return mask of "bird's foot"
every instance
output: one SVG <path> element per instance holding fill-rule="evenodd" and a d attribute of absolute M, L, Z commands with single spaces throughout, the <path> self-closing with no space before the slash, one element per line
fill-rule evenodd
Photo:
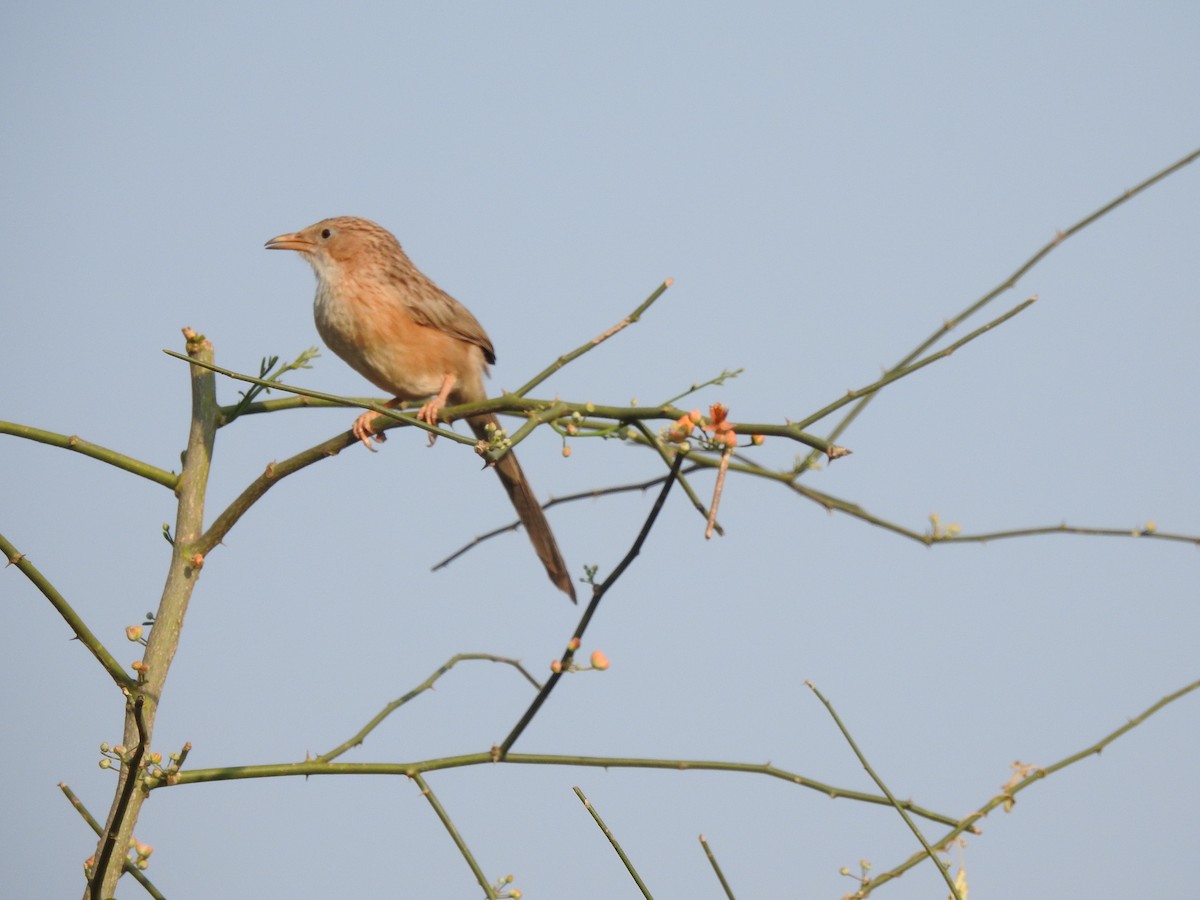
<path fill-rule="evenodd" d="M 369 451 L 376 452 L 372 442 L 381 443 L 386 442 L 386 435 L 382 433 L 377 433 L 371 425 L 377 414 L 372 411 L 365 411 L 354 422 L 351 430 L 353 435 L 366 446 Z"/>
<path fill-rule="evenodd" d="M 416 415 L 418 419 L 427 423 L 432 426 L 438 425 L 439 421 L 439 413 L 446 403 L 445 399 L 439 396 L 430 400 L 421 407 Z M 437 437 L 436 433 L 430 431 L 428 446 L 432 447 L 436 441 Z"/>

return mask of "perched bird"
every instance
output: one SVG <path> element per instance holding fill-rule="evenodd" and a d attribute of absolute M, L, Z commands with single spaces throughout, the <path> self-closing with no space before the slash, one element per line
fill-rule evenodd
<path fill-rule="evenodd" d="M 266 243 L 266 249 L 297 250 L 312 267 L 318 280 L 313 310 L 318 331 L 326 345 L 373 384 L 394 397 L 387 405 L 427 398 L 417 417 L 434 425 L 443 406 L 485 400 L 484 376 L 496 359 L 492 343 L 475 317 L 414 266 L 395 237 L 380 225 L 358 217 L 327 218 L 297 232 L 279 235 Z M 552 582 L 576 602 L 572 581 L 548 522 L 513 452 L 506 453 L 494 466 Z M 370 448 L 376 414 L 368 410 L 357 418 L 352 433 Z M 472 432 L 483 441 L 489 440 L 489 429 L 500 425 L 494 414 L 468 417 Z"/>

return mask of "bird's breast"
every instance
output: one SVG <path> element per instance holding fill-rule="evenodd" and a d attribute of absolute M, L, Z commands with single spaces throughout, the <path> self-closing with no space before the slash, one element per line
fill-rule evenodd
<path fill-rule="evenodd" d="M 320 337 L 330 349 L 377 387 L 395 397 L 415 400 L 438 393 L 446 376 L 451 373 L 462 384 L 462 399 L 481 399 L 484 360 L 480 349 L 437 329 L 422 325 L 415 321 L 401 300 L 385 287 L 336 285 L 321 281 L 318 286 L 314 304 L 314 317 Z"/>

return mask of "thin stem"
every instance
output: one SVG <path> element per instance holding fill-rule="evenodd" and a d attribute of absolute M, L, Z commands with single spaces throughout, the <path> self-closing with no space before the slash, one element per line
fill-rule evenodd
<path fill-rule="evenodd" d="M 648 900 L 652 900 L 652 896 L 642 879 L 618 841 L 589 800 L 577 785 L 573 790 L 590 814 L 597 825 L 608 840 L 643 895 Z"/>
<path fill-rule="evenodd" d="M 72 435 L 66 435 L 5 421 L 0 421 L 0 434 L 8 434 L 60 448 L 70 450 L 103 462 L 174 490 L 178 481 L 178 475 Z"/>
<path fill-rule="evenodd" d="M 807 685 L 824 705 L 863 767 L 920 842 L 927 856 L 933 863 L 949 887 L 953 900 L 962 900 L 958 890 L 946 867 L 941 862 L 918 827 L 894 796 L 883 780 L 875 772 L 831 704 L 815 686 L 811 681 L 805 681 Z"/>
<path fill-rule="evenodd" d="M 1185 543 L 1200 546 L 1200 536 L 1160 531 L 1151 524 L 1132 529 L 1073 526 L 1064 523 L 973 534 L 967 534 L 958 529 L 948 530 L 919 531 L 873 514 L 858 504 L 803 485 L 797 481 L 798 473 L 793 470 L 778 471 L 767 469 L 741 456 L 738 462 L 729 464 L 731 470 L 782 483 L 794 492 L 817 504 L 828 512 L 840 512 L 926 546 L 939 546 L 958 543 L 967 544 L 1050 534 L 1067 534 L 1091 536 L 1134 538 Z M 720 459 L 692 453 L 689 457 L 695 467 L 717 468 Z"/>
<path fill-rule="evenodd" d="M 314 758 L 314 762 L 330 762 L 354 747 L 362 744 L 369 733 L 397 709 L 426 691 L 431 690 L 436 682 L 459 662 L 480 660 L 506 664 L 515 668 L 531 683 L 535 690 L 541 688 L 541 684 L 530 674 L 518 660 L 480 653 L 462 653 L 454 656 L 441 666 L 423 682 L 399 698 L 390 702 L 352 737 L 334 749 Z"/>
<path fill-rule="evenodd" d="M 668 474 L 640 482 L 590 490 L 553 498 L 542 504 L 542 509 L 547 510 L 555 505 L 627 492 L 644 491 L 662 484 L 672 476 Z M 500 535 L 518 530 L 522 524 L 518 518 L 508 523 L 477 536 L 450 555 L 433 566 L 431 571 L 436 571 L 447 566 L 455 560 L 480 544 Z M 699 469 L 699 465 L 693 465 L 682 468 L 680 478 Z"/>
<path fill-rule="evenodd" d="M 289 371 L 311 368 L 310 362 L 320 355 L 318 348 L 310 347 L 291 362 L 282 364 L 276 370 L 277 356 L 264 358 L 260 366 L 260 377 L 267 382 L 275 382 Z M 243 393 L 242 398 L 237 404 L 221 408 L 221 426 L 229 425 L 243 414 L 253 405 L 257 396 L 265 392 L 269 393 L 271 388 L 263 384 L 256 384 Z"/>
<path fill-rule="evenodd" d="M 430 804 L 462 855 L 490 900 L 495 900 L 496 894 L 456 827 L 426 782 L 420 774 L 413 772 L 410 776 L 419 787 L 422 794 Z"/>
<path fill-rule="evenodd" d="M 1024 301 L 1000 316 L 939 351 L 910 364 L 894 368 L 876 381 L 859 389 L 848 391 L 844 397 L 832 403 L 794 424 L 798 428 L 806 428 L 835 411 L 858 399 L 872 395 L 884 387 L 914 373 L 935 362 L 947 358 L 963 346 L 992 330 L 1025 310 L 1038 300 L 1036 296 Z"/>
<path fill-rule="evenodd" d="M 266 400 L 255 400 L 239 411 L 238 418 L 246 416 L 278 412 L 286 410 L 307 409 L 324 409 L 367 408 L 374 404 L 381 404 L 384 399 L 373 397 L 346 397 L 345 401 L 332 399 L 326 400 L 299 394 Z M 228 416 L 239 407 L 237 403 L 220 406 L 222 427 L 230 423 Z"/>
<path fill-rule="evenodd" d="M 732 452 L 732 448 L 727 448 L 720 457 L 716 482 L 714 489 L 712 504 L 706 521 L 705 538 L 710 540 L 716 528 L 716 519 Z"/>
<path fill-rule="evenodd" d="M 684 398 L 706 387 L 713 386 L 723 386 L 724 382 L 730 379 L 738 377 L 745 371 L 743 367 L 735 370 L 723 370 L 721 374 L 711 379 L 701 382 L 692 384 L 688 389 L 666 400 L 665 403 L 673 405 Z"/>
<path fill-rule="evenodd" d="M 1065 241 L 1118 207 L 1165 178 L 1200 158 L 1200 148 L 1156 173 L 1056 235 L 993 289 L 968 306 L 953 318 L 946 321 L 893 367 L 893 371 L 907 366 L 959 324 L 997 297 L 1015 286 L 1020 279 Z M 837 440 L 877 394 L 871 393 L 859 400 L 847 414 L 829 434 L 829 443 Z M 816 460 L 815 454 L 810 454 L 807 461 L 809 467 Z"/>
<path fill-rule="evenodd" d="M 882 795 L 852 790 L 816 780 L 768 764 L 744 763 L 715 760 L 596 757 L 571 755 L 508 753 L 502 758 L 498 756 L 498 747 L 488 751 L 412 762 L 362 763 L 337 762 L 325 763 L 309 760 L 298 762 L 183 770 L 170 781 L 148 781 L 148 787 L 156 790 L 181 785 L 276 777 L 307 777 L 341 775 L 410 777 L 413 772 L 427 773 L 443 770 L 501 763 L 517 765 L 552 765 L 600 768 L 646 769 L 669 771 L 701 771 L 732 772 L 770 777 L 816 792 L 827 798 L 848 800 L 890 807 L 890 801 Z M 910 801 L 900 801 L 902 806 L 914 815 L 950 827 L 959 826 L 958 818 L 919 806 Z"/>
<path fill-rule="evenodd" d="M 977 832 L 976 823 L 998 807 L 1011 805 L 1017 794 L 1044 778 L 1093 755 L 1098 755 L 1111 743 L 1138 726 L 1170 704 L 1200 688 L 1200 679 L 1162 698 L 1138 715 L 1102 738 L 1091 746 L 1072 754 L 1045 768 L 1035 768 L 1027 775 L 995 796 L 976 811 L 959 822 L 945 835 L 932 846 L 937 850 L 943 849 L 962 834 L 969 831 Z M 856 900 L 862 900 L 876 888 L 900 876 L 926 858 L 924 851 L 915 854 L 903 863 L 877 876 L 852 896 Z"/>
<path fill-rule="evenodd" d="M 1163 532 L 1148 526 L 1132 529 L 1107 528 L 1076 526 L 1061 523 L 1053 526 L 1039 526 L 1001 531 L 972 534 L 955 533 L 938 535 L 925 534 L 920 536 L 922 542 L 933 545 L 964 543 L 985 543 L 989 541 L 1054 534 L 1064 534 L 1105 537 L 1139 538 L 1200 545 L 1200 536 L 1169 532 Z"/>
<path fill-rule="evenodd" d="M 0 550 L 9 565 L 15 565 L 52 605 L 72 630 L 81 643 L 90 651 L 120 688 L 127 690 L 136 689 L 136 680 L 130 677 L 121 665 L 83 621 L 73 608 L 41 572 L 1 534 L 0 536 Z"/>
<path fill-rule="evenodd" d="M 728 900 L 735 900 L 734 895 L 704 835 L 699 835 L 699 841 L 723 889 Z"/>
<path fill-rule="evenodd" d="M 673 279 L 668 278 L 641 304 L 632 312 L 611 328 L 574 350 L 561 356 L 513 393 L 518 397 L 522 397 L 569 363 L 598 346 L 631 324 L 636 323 L 644 312 L 673 284 Z"/>

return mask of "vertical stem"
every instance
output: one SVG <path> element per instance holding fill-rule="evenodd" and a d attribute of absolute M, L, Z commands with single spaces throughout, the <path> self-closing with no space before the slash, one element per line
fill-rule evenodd
<path fill-rule="evenodd" d="M 142 698 L 141 729 L 135 715 L 134 700 L 127 703 L 123 741 L 128 748 L 149 747 L 163 686 L 180 639 L 184 616 L 204 559 L 191 546 L 202 536 L 204 502 L 219 411 L 216 402 L 214 372 L 196 365 L 189 368 L 192 392 L 192 416 L 186 453 L 176 492 L 178 503 L 174 547 L 167 578 L 143 659 L 143 667 L 134 696 Z M 111 832 L 116 852 L 102 871 L 96 870 L 84 899 L 113 897 L 146 792 L 135 789 L 124 804 L 121 799 L 127 780 L 141 775 L 128 765 L 122 768 L 112 808 L 97 850 L 97 861 Z M 184 329 L 188 356 L 202 363 L 213 364 L 213 349 L 208 340 L 190 329 Z"/>

